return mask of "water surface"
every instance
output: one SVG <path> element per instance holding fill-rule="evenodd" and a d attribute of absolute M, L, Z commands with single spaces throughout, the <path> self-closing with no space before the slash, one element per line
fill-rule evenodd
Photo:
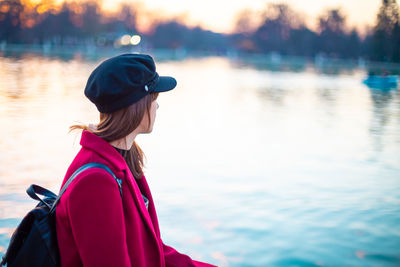
<path fill-rule="evenodd" d="M 400 98 L 398 90 L 372 90 L 361 83 L 366 71 L 361 69 L 326 71 L 307 65 L 295 69 L 273 68 L 238 60 L 216 57 L 203 58 L 188 58 L 180 61 L 162 60 L 157 66 L 159 74 L 175 76 L 179 84 L 175 90 L 160 95 L 155 126 L 152 133 L 136 138 L 149 159 L 145 173 L 151 189 L 157 210 L 164 242 L 197 259 L 223 266 L 399 266 L 400 262 Z M 68 126 L 77 123 L 96 123 L 98 119 L 97 109 L 82 94 L 89 73 L 104 58 L 100 57 L 90 59 L 79 56 L 64 58 L 23 54 L 0 56 L 0 253 L 4 253 L 13 230 L 27 211 L 37 204 L 24 193 L 29 184 L 36 183 L 57 192 L 66 170 L 79 149 L 80 133 L 68 133 Z"/>

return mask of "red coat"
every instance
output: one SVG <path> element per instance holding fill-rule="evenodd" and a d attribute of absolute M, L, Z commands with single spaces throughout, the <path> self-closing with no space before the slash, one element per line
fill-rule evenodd
<path fill-rule="evenodd" d="M 187 256 L 164 244 L 161 238 L 156 212 L 150 190 L 144 176 L 137 182 L 132 175 L 123 157 L 106 141 L 88 131 L 83 131 L 80 143 L 82 147 L 69 167 L 62 184 L 63 185 L 76 169 L 87 163 L 94 162 L 102 163 L 109 167 L 117 177 L 122 180 L 123 197 L 122 201 L 117 182 L 105 170 L 94 168 L 85 171 L 74 180 L 61 198 L 56 210 L 56 227 L 62 267 L 76 266 L 95 267 L 122 267 L 126 266 L 145 267 L 156 267 L 215 266 L 209 264 L 196 261 Z M 147 211 L 141 192 L 147 197 L 149 202 Z"/>

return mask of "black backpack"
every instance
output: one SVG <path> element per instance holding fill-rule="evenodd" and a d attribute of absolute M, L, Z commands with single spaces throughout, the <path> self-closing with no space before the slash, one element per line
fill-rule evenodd
<path fill-rule="evenodd" d="M 25 216 L 14 232 L 12 236 L 7 250 L 1 261 L 0 266 L 14 267 L 31 266 L 50 267 L 60 266 L 59 253 L 57 242 L 55 219 L 55 208 L 61 197 L 69 185 L 75 178 L 78 174 L 87 169 L 95 167 L 104 169 L 110 173 L 118 183 L 121 196 L 122 198 L 122 180 L 118 179 L 107 166 L 99 163 L 89 163 L 81 167 L 72 174 L 61 190 L 58 196 L 46 189 L 37 185 L 33 184 L 27 189 L 28 195 L 34 199 L 40 201 L 38 205 Z M 42 200 L 37 194 L 44 196 Z"/>

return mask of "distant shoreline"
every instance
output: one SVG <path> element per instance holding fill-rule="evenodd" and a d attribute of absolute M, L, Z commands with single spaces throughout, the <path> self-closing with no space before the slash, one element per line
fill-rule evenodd
<path fill-rule="evenodd" d="M 57 57 L 67 60 L 75 58 L 83 58 L 96 61 L 101 58 L 123 53 L 145 53 L 153 55 L 158 61 L 182 60 L 189 58 L 221 57 L 226 57 L 235 61 L 257 65 L 261 64 L 271 67 L 280 67 L 289 66 L 293 68 L 304 68 L 310 65 L 317 68 L 337 68 L 371 70 L 376 71 L 386 70 L 396 75 L 400 75 L 400 63 L 380 62 L 369 61 L 362 58 L 358 59 L 350 59 L 330 58 L 322 54 L 317 54 L 314 58 L 308 57 L 282 55 L 275 52 L 264 54 L 247 53 L 234 50 L 218 51 L 193 51 L 181 48 L 173 50 L 171 49 L 142 49 L 135 47 L 120 47 L 122 48 L 89 46 L 82 45 L 76 46 L 38 45 L 26 44 L 10 44 L 0 43 L 0 56 L 7 56 L 31 54 L 35 54 L 47 57 Z"/>

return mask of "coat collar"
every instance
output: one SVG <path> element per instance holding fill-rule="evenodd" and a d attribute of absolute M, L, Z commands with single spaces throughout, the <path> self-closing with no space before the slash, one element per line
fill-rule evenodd
<path fill-rule="evenodd" d="M 136 180 L 131 173 L 130 170 L 121 154 L 106 141 L 100 137 L 86 130 L 84 130 L 81 137 L 80 144 L 87 149 L 89 149 L 96 153 L 112 165 L 111 169 L 116 171 L 115 175 L 124 173 L 125 180 L 131 193 L 144 220 L 147 224 L 150 230 L 156 237 L 160 237 L 158 221 L 151 193 L 144 175 L 140 180 Z M 144 194 L 149 200 L 149 209 L 147 210 L 141 194 Z"/>
<path fill-rule="evenodd" d="M 100 137 L 86 130 L 84 130 L 81 137 L 80 144 L 84 147 L 93 151 L 97 153 L 112 165 L 112 167 L 118 171 L 122 171 L 127 169 L 128 167 L 123 157 L 106 141 Z"/>

